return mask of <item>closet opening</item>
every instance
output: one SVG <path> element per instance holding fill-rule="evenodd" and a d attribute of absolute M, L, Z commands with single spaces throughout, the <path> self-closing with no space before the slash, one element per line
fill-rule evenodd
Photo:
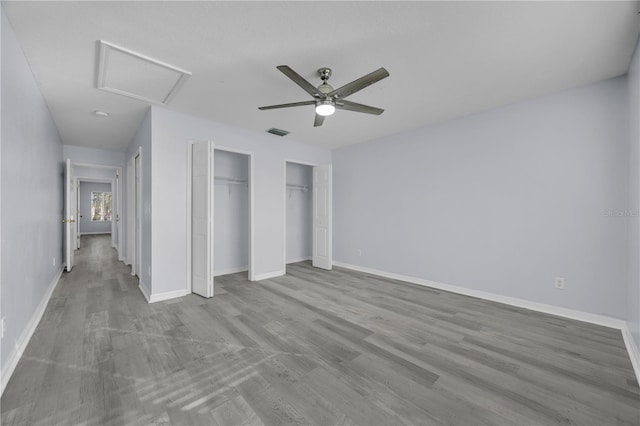
<path fill-rule="evenodd" d="M 243 272 L 247 272 L 247 279 L 251 280 L 250 267 L 251 250 L 250 215 L 251 205 L 250 182 L 251 178 L 250 167 L 251 155 L 219 149 L 214 149 L 213 162 L 214 177 L 213 224 L 214 245 L 213 250 L 213 276 L 216 277 Z"/>
<path fill-rule="evenodd" d="M 208 298 L 216 296 L 215 286 L 220 280 L 213 278 L 229 275 L 229 279 L 237 281 L 243 272 L 247 270 L 247 280 L 254 280 L 253 251 L 253 153 L 228 148 L 214 147 L 213 141 L 190 141 L 188 147 L 188 174 L 187 227 L 188 231 L 187 252 L 188 265 L 187 291 Z"/>
<path fill-rule="evenodd" d="M 313 165 L 306 164 L 289 161 L 285 161 L 285 251 L 284 255 L 285 263 L 284 269 L 286 274 L 287 265 L 300 262 L 311 262 L 313 252 Z"/>

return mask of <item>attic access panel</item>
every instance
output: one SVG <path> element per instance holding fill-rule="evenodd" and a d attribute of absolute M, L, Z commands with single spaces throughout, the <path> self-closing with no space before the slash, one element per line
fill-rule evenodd
<path fill-rule="evenodd" d="M 179 89 L 192 74 L 189 72 L 149 57 L 104 41 L 99 40 L 99 58 L 97 82 L 97 89 L 126 96 L 140 100 L 160 104 L 167 104 L 175 95 Z"/>

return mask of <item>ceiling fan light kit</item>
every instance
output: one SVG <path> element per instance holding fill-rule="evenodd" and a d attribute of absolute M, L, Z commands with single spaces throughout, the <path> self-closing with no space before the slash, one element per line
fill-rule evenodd
<path fill-rule="evenodd" d="M 315 110 L 318 115 L 325 116 L 329 116 L 333 114 L 334 114 L 335 110 L 336 110 L 334 102 L 331 100 L 325 100 L 321 101 L 317 101 Z"/>
<path fill-rule="evenodd" d="M 322 82 L 317 88 L 310 83 L 287 65 L 281 65 L 276 68 L 279 70 L 314 98 L 314 100 L 259 107 L 260 110 L 265 110 L 310 105 L 315 105 L 315 114 L 314 127 L 318 127 L 322 125 L 325 117 L 333 114 L 336 109 L 340 109 L 376 115 L 380 115 L 384 110 L 379 108 L 348 101 L 344 99 L 354 93 L 389 76 L 388 71 L 382 67 L 337 89 L 333 89 L 333 87 L 326 82 L 332 76 L 332 69 L 324 67 L 317 70 Z"/>

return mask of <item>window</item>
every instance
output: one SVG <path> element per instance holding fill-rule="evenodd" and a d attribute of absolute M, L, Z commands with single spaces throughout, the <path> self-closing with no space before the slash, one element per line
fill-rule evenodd
<path fill-rule="evenodd" d="M 91 222 L 102 221 L 112 221 L 112 192 L 91 192 Z"/>

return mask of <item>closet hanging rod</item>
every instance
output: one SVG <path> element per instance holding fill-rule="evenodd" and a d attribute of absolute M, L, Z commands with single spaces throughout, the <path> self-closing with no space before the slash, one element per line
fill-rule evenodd
<path fill-rule="evenodd" d="M 249 183 L 245 180 L 235 178 L 231 178 L 220 176 L 216 176 L 214 177 L 215 183 L 228 184 L 234 184 L 243 185 Z"/>
<path fill-rule="evenodd" d="M 290 184 L 286 184 L 287 189 L 297 189 L 301 190 L 305 192 L 309 190 L 312 187 L 309 185 L 304 185 Z"/>

